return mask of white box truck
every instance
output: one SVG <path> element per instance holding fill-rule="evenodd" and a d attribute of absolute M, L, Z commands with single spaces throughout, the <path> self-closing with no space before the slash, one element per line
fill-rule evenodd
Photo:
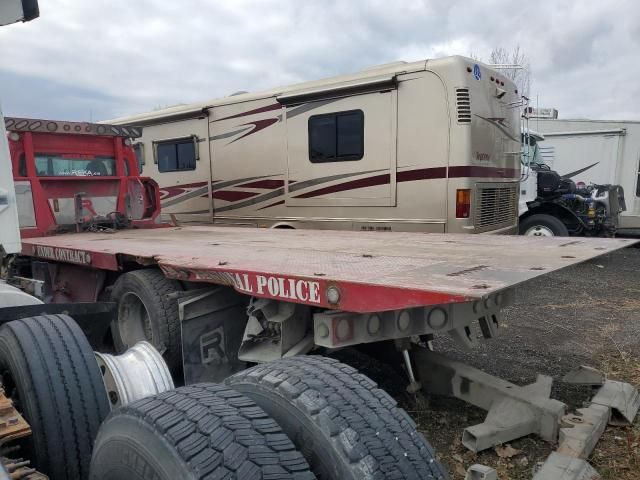
<path fill-rule="evenodd" d="M 630 233 L 640 231 L 640 121 L 569 120 L 558 120 L 538 119 L 531 122 L 531 127 L 544 135 L 544 146 L 548 154 L 545 162 L 564 178 L 569 178 L 578 184 L 620 184 L 625 191 L 626 210 L 620 214 L 618 229 L 618 233 Z"/>

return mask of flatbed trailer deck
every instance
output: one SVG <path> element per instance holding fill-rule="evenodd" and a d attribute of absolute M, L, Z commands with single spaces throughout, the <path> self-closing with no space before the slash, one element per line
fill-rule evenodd
<path fill-rule="evenodd" d="M 632 239 L 566 238 L 544 239 L 486 235 L 389 233 L 261 229 L 207 226 L 191 226 L 153 229 L 131 229 L 108 233 L 83 233 L 23 239 L 23 255 L 118 272 L 128 260 L 143 265 L 157 264 L 168 278 L 233 286 L 239 292 L 255 296 L 359 313 L 388 311 L 412 307 L 464 302 L 484 299 L 537 276 L 590 259 L 635 243 Z"/>

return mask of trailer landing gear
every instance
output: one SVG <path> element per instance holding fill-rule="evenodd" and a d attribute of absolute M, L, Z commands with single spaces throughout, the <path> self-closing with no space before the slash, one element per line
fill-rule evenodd
<path fill-rule="evenodd" d="M 419 378 L 426 392 L 455 397 L 489 411 L 483 423 L 466 428 L 463 433 L 462 443 L 469 449 L 476 452 L 534 433 L 550 443 L 558 443 L 559 447 L 535 473 L 534 480 L 574 480 L 599 477 L 582 475 L 596 473 L 586 460 L 592 451 L 607 425 L 631 425 L 640 407 L 640 396 L 636 388 L 629 384 L 605 379 L 601 373 L 584 367 L 564 378 L 565 382 L 591 385 L 598 389 L 588 406 L 572 414 L 567 414 L 567 405 L 550 397 L 552 382 L 550 377 L 539 375 L 535 383 L 521 387 L 503 380 L 424 348 L 419 348 L 412 351 Z"/>

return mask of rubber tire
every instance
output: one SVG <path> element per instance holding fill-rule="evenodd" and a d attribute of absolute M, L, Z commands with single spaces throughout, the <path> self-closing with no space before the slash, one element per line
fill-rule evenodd
<path fill-rule="evenodd" d="M 353 368 L 334 359 L 320 356 L 298 356 L 260 365 L 236 374 L 226 380 L 228 385 L 249 397 L 274 418 L 305 456 L 318 478 L 324 480 L 395 479 L 423 480 L 448 478 L 445 468 L 436 460 L 434 451 L 406 412 L 397 406 L 396 402 L 370 379 Z"/>
<path fill-rule="evenodd" d="M 20 456 L 31 459 L 35 468 L 49 476 L 51 480 L 86 479 L 88 475 L 92 449 L 100 425 L 109 412 L 109 405 L 101 374 L 93 352 L 84 334 L 74 320 L 65 315 L 43 315 L 12 321 L 0 327 L 0 372 L 9 372 L 17 392 L 17 406 L 32 429 L 32 434 L 23 444 L 27 451 L 21 451 Z"/>
<path fill-rule="evenodd" d="M 554 236 L 565 237 L 570 236 L 567 228 L 563 222 L 557 218 L 546 214 L 534 214 L 524 219 L 519 225 L 519 234 L 524 235 L 529 228 L 538 225 L 549 228 L 554 234 Z"/>
<path fill-rule="evenodd" d="M 178 375 L 182 368 L 182 348 L 180 324 L 177 300 L 168 298 L 166 295 L 183 290 L 180 282 L 166 278 L 160 269 L 153 268 L 132 271 L 122 274 L 116 281 L 113 287 L 111 295 L 114 302 L 118 303 L 118 316 L 120 316 L 122 307 L 122 300 L 127 293 L 133 293 L 138 296 L 148 312 L 150 323 L 152 338 L 148 339 L 163 356 L 172 374 Z M 115 348 L 118 353 L 123 353 L 127 348 L 132 347 L 135 342 L 127 341 L 120 333 L 117 321 L 113 321 L 112 330 Z"/>
<path fill-rule="evenodd" d="M 202 479 L 248 480 L 269 479 L 310 480 L 314 478 L 305 459 L 272 418 L 246 397 L 224 385 L 210 384 L 196 384 L 166 392 L 128 404 L 114 412 L 103 424 L 98 435 L 91 464 L 90 480 L 153 480 Z"/>

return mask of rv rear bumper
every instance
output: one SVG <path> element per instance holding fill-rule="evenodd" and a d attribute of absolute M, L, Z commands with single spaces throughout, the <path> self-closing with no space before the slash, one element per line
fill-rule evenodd
<path fill-rule="evenodd" d="M 477 228 L 474 226 L 465 227 L 462 231 L 458 232 L 454 232 L 450 230 L 448 233 L 456 233 L 479 234 L 506 235 L 518 235 L 518 226 L 517 224 L 490 230 L 486 228 Z"/>

